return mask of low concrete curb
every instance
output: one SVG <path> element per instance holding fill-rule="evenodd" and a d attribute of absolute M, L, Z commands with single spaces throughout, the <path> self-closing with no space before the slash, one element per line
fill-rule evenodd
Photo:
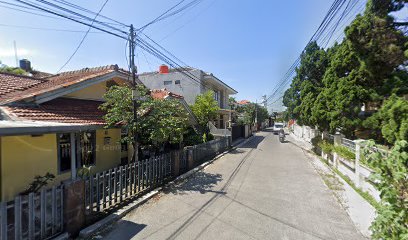
<path fill-rule="evenodd" d="M 190 177 L 195 173 L 203 169 L 218 159 L 230 152 L 236 149 L 245 144 L 252 139 L 253 139 L 254 135 L 249 138 L 234 146 L 224 152 L 219 154 L 211 160 L 208 161 L 202 164 L 179 176 L 172 181 L 146 194 L 120 209 L 99 221 L 91 225 L 86 228 L 81 230 L 79 234 L 79 238 L 86 239 L 90 237 L 104 227 L 117 221 L 123 217 L 128 213 L 141 205 L 157 195 L 165 188 L 171 187 L 184 180 Z M 66 238 L 60 238 L 63 239 L 68 239 Z"/>

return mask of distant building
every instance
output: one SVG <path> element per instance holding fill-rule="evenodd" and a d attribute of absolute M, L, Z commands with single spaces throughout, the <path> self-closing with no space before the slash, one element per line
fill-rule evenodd
<path fill-rule="evenodd" d="M 217 101 L 221 109 L 218 118 L 214 120 L 214 125 L 218 128 L 226 128 L 231 116 L 231 110 L 229 104 L 229 96 L 237 93 L 238 92 L 216 77 L 212 73 L 208 73 L 196 68 L 170 69 L 167 66 L 161 65 L 159 71 L 153 72 L 143 73 L 139 75 L 140 81 L 146 86 L 151 89 L 164 89 L 183 96 L 186 102 L 190 105 L 194 104 L 195 100 L 197 96 L 204 93 L 209 90 L 214 91 L 214 97 Z"/>

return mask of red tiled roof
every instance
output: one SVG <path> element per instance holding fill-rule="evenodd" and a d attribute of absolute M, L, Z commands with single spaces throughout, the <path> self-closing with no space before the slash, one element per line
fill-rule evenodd
<path fill-rule="evenodd" d="M 0 73 L 0 100 L 5 96 L 7 96 L 17 92 L 21 92 L 40 84 L 44 82 L 44 80 L 42 80 L 34 78 L 28 76 L 9 74 L 11 73 Z"/>
<path fill-rule="evenodd" d="M 238 101 L 237 104 L 244 105 L 248 104 L 251 102 L 248 100 L 240 100 L 242 101 Z"/>
<path fill-rule="evenodd" d="M 85 68 L 80 70 L 67 72 L 62 73 L 43 78 L 37 78 L 22 76 L 0 73 L 0 104 L 13 102 L 36 96 L 36 95 L 57 89 L 67 87 L 74 84 L 97 77 L 113 72 L 118 71 L 126 73 L 126 70 L 119 69 L 117 65 L 108 65 L 108 66 L 93 68 Z M 14 83 L 10 84 L 10 78 L 12 78 Z"/>
<path fill-rule="evenodd" d="M 157 89 L 151 90 L 151 96 L 155 99 L 165 99 L 166 97 L 170 97 L 179 99 L 183 99 L 184 97 L 180 95 L 173 93 L 164 88 L 165 89 Z"/>
<path fill-rule="evenodd" d="M 44 103 L 37 106 L 31 106 L 27 105 L 21 106 L 5 106 L 1 107 L 9 116 L 23 120 L 40 121 L 65 123 L 92 125 L 104 125 L 105 123 L 102 117 L 106 113 L 98 108 L 102 102 L 97 101 L 63 98 L 58 98 Z"/>

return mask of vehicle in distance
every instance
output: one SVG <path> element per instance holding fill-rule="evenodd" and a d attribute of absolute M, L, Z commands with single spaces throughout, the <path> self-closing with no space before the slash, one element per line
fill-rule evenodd
<path fill-rule="evenodd" d="M 273 130 L 272 130 L 274 134 L 278 134 L 279 131 L 284 128 L 284 124 L 282 123 L 275 123 L 273 127 Z"/>

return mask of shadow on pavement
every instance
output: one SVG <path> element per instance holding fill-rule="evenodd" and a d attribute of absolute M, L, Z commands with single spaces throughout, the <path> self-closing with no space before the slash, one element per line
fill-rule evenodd
<path fill-rule="evenodd" d="M 244 149 L 251 148 L 257 148 L 258 146 L 265 138 L 264 136 L 254 136 L 252 139 L 243 145 L 238 148 Z M 232 154 L 235 150 L 231 152 Z"/>
<path fill-rule="evenodd" d="M 202 171 L 201 171 L 194 173 L 194 178 L 188 179 L 190 180 L 176 187 L 171 187 L 164 189 L 164 193 L 168 194 L 169 193 L 180 195 L 186 194 L 186 192 L 199 192 L 202 194 L 204 194 L 208 192 L 211 192 L 219 194 L 225 194 L 225 192 L 221 192 L 212 190 L 214 186 L 216 186 L 222 179 L 222 175 L 220 174 L 214 174 Z"/>
<path fill-rule="evenodd" d="M 143 224 L 138 224 L 130 221 L 124 220 L 123 219 L 119 221 L 115 228 L 123 229 L 120 232 L 120 236 L 116 236 L 118 237 L 117 239 L 129 240 L 136 236 L 136 235 L 144 229 L 147 225 Z"/>

